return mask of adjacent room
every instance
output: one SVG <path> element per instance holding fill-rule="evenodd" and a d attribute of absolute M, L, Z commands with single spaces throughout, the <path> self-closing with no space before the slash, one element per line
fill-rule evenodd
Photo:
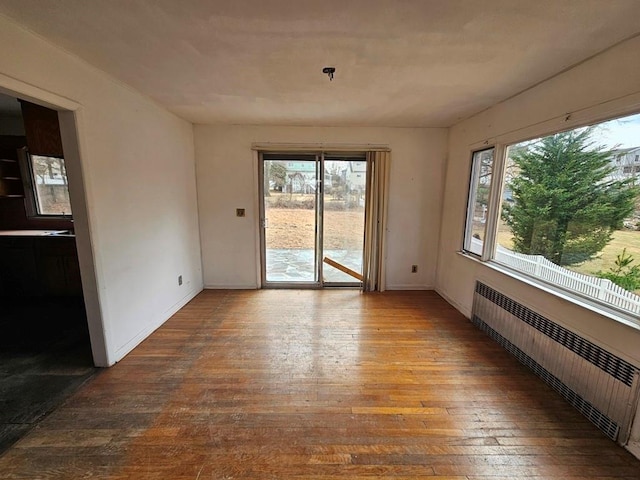
<path fill-rule="evenodd" d="M 0 294 L 3 310 L 0 322 L 1 393 L 2 413 L 0 420 L 0 452 L 5 449 L 32 427 L 80 385 L 95 373 L 86 319 L 65 164 L 57 111 L 6 95 L 0 95 L 0 184 L 2 189 L 0 208 Z"/>
<path fill-rule="evenodd" d="M 220 1 L 0 0 L 0 397 L 0 470 L 10 478 L 455 478 L 640 478 L 640 29 L 638 0 L 486 0 Z"/>

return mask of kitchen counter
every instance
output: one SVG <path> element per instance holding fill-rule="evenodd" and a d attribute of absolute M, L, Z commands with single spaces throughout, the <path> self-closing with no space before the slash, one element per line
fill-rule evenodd
<path fill-rule="evenodd" d="M 68 230 L 0 230 L 0 236 L 13 237 L 32 237 L 55 236 L 75 236 Z"/>

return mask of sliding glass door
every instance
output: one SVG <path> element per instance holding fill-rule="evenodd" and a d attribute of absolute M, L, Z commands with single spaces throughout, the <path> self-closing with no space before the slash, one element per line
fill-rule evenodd
<path fill-rule="evenodd" d="M 323 283 L 328 284 L 348 284 L 361 281 L 363 256 L 364 230 L 364 218 L 366 194 L 366 162 L 364 158 L 326 155 L 324 161 L 325 185 L 323 193 Z M 354 273 L 359 274 L 360 278 L 356 277 Z M 347 272 L 343 267 L 352 272 Z"/>
<path fill-rule="evenodd" d="M 263 206 L 261 215 L 263 252 L 263 283 L 305 284 L 314 285 L 319 282 L 318 267 L 318 239 L 319 169 L 320 163 L 316 155 L 264 155 L 262 161 L 262 200 Z"/>
<path fill-rule="evenodd" d="M 361 286 L 363 253 L 365 200 L 366 196 L 366 163 L 364 155 L 311 154 L 272 154 L 263 153 L 260 159 L 262 272 L 262 281 L 264 287 L 294 287 Z"/>

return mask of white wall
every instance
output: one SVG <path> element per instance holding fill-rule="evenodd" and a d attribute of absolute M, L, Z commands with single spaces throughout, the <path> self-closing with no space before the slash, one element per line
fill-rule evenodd
<path fill-rule="evenodd" d="M 259 250 L 257 188 L 257 166 L 254 162 L 251 146 L 255 142 L 263 143 L 388 144 L 391 150 L 390 198 L 388 216 L 387 289 L 427 289 L 435 287 L 436 246 L 438 240 L 447 133 L 446 129 L 357 128 L 277 127 L 242 126 L 210 126 L 200 125 L 195 127 L 195 138 L 201 238 L 205 287 L 214 288 L 258 288 Z M 235 208 L 246 208 L 246 218 L 235 217 Z M 420 266 L 417 274 L 410 273 L 412 263 Z"/>
<path fill-rule="evenodd" d="M 94 68 L 0 16 L 0 44 L 11 47 L 0 49 L 0 85 L 6 92 L 75 111 L 79 148 L 77 154 L 70 148 L 68 161 L 78 163 L 70 167 L 70 187 L 72 198 L 84 203 L 74 213 L 84 289 L 89 292 L 89 323 L 95 362 L 100 366 L 110 365 L 119 360 L 202 288 L 192 126 Z M 177 281 L 178 274 L 183 274 L 184 285 L 179 287 Z M 87 265 L 95 261 L 95 273 Z M 70 123 L 66 114 L 63 126 Z M 66 141 L 73 136 L 63 133 Z"/>
<path fill-rule="evenodd" d="M 449 139 L 449 161 L 447 167 L 442 225 L 436 286 L 438 291 L 468 317 L 471 311 L 474 284 L 477 279 L 482 279 L 499 290 L 610 350 L 640 367 L 640 331 L 617 322 L 509 277 L 458 253 L 462 244 L 463 227 L 466 207 L 471 148 L 484 140 L 491 142 L 498 136 L 521 137 L 544 134 L 554 130 L 571 126 L 571 122 L 580 123 L 582 119 L 596 116 L 601 118 L 630 109 L 640 111 L 640 64 L 637 57 L 640 50 L 640 37 L 626 42 L 518 96 L 496 106 L 452 128 Z M 572 117 L 565 121 L 570 112 Z"/>

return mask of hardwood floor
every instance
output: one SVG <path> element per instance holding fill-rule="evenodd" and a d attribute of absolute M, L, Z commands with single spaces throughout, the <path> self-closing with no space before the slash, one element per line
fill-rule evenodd
<path fill-rule="evenodd" d="M 261 291 L 205 291 L 117 365 L 99 374 L 0 458 L 0 477 L 10 479 L 277 479 L 300 478 L 317 479 L 410 478 L 490 480 L 527 478 L 600 479 L 640 479 L 640 462 L 608 439 L 519 363 L 432 292 L 392 292 L 364 295 L 356 291 L 265 290 Z"/>
<path fill-rule="evenodd" d="M 0 303 L 0 454 L 28 432 L 45 416 L 66 400 L 76 389 L 97 372 L 93 365 L 84 304 L 81 298 L 64 297 L 56 298 L 34 297 L 1 297 Z"/>

